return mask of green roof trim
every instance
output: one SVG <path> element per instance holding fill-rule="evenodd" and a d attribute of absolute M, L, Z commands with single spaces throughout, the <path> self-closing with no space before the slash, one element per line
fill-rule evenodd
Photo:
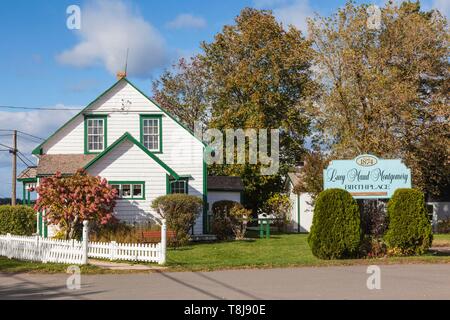
<path fill-rule="evenodd" d="M 154 154 L 148 150 L 145 146 L 133 137 L 130 133 L 127 132 L 102 152 L 96 157 L 83 167 L 87 169 L 104 157 L 110 152 L 117 146 L 124 141 L 127 140 L 131 142 L 137 146 L 149 156 L 162 167 L 172 176 L 176 179 L 180 179 L 180 176 L 172 169 Z"/>
<path fill-rule="evenodd" d="M 37 182 L 37 178 L 18 178 L 17 181 L 27 183 L 27 182 L 29 183 L 33 183 Z"/>
<path fill-rule="evenodd" d="M 151 102 L 169 117 L 188 132 L 201 143 L 202 143 L 202 145 L 206 147 L 208 145 L 200 139 L 196 136 L 195 136 L 194 132 L 183 124 L 177 119 L 169 112 L 155 101 L 148 96 L 144 93 L 126 78 L 122 78 L 124 80 L 136 90 Z"/>
<path fill-rule="evenodd" d="M 58 133 L 70 123 L 77 117 L 82 114 L 95 103 L 114 88 L 118 84 L 122 81 L 124 81 L 130 85 L 158 108 L 163 112 L 170 118 L 187 131 L 200 142 L 206 147 L 206 143 L 199 139 L 193 132 L 174 117 L 170 113 L 149 97 L 139 89 L 132 83 L 126 78 L 122 78 L 117 81 L 109 88 L 103 92 L 103 93 L 90 103 L 78 113 L 64 124 L 64 125 L 57 130 L 50 136 L 33 150 L 32 154 L 38 155 L 42 154 L 42 148 L 44 144 Z"/>
<path fill-rule="evenodd" d="M 110 91 L 119 83 L 123 80 L 121 79 L 117 80 L 113 85 L 103 92 L 103 93 L 90 103 L 78 113 L 69 120 L 61 127 L 58 129 L 50 136 L 32 151 L 32 154 L 39 155 L 43 154 L 42 153 L 42 148 L 44 144 L 58 133 L 76 118 L 84 112 L 105 95 Z"/>

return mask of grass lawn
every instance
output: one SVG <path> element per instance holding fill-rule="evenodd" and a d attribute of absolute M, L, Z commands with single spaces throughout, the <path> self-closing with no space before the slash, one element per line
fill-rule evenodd
<path fill-rule="evenodd" d="M 313 256 L 307 242 L 307 234 L 294 234 L 272 235 L 271 239 L 262 239 L 256 238 L 256 234 L 249 234 L 255 238 L 248 241 L 194 244 L 178 249 L 172 249 L 168 250 L 167 264 L 171 270 L 177 271 L 190 270 L 194 271 L 241 268 L 256 268 L 300 266 L 321 266 L 367 264 L 425 263 L 450 263 L 450 256 L 441 256 L 431 253 L 425 255 L 412 257 L 394 257 L 374 259 L 355 259 L 327 261 L 319 259 Z M 442 245 L 447 242 L 450 247 L 450 235 L 438 235 L 434 238 Z"/>
<path fill-rule="evenodd" d="M 450 234 L 436 234 L 438 235 L 434 235 L 433 246 L 438 247 L 450 247 Z"/>
<path fill-rule="evenodd" d="M 251 239 L 247 241 L 236 241 L 212 243 L 202 243 L 194 244 L 181 248 L 168 250 L 167 263 L 168 271 L 205 271 L 226 269 L 288 267 L 355 265 L 419 263 L 450 263 L 450 256 L 438 255 L 431 253 L 422 256 L 406 257 L 394 257 L 374 259 L 356 259 L 327 261 L 319 259 L 313 256 L 307 242 L 307 235 L 301 234 L 273 234 L 271 239 L 259 239 L 256 233 L 249 232 Z M 48 263 L 49 264 L 18 261 L 0 257 L 0 272 L 58 273 L 65 273 L 68 265 Z M 90 265 L 81 267 L 82 274 L 117 273 L 125 273 L 120 271 L 106 270 Z M 435 235 L 433 246 L 450 246 L 450 234 L 446 235 Z"/>

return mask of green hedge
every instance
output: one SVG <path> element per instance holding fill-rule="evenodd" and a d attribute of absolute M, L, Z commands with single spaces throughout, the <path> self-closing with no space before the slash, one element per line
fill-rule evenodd
<path fill-rule="evenodd" d="M 308 242 L 314 255 L 322 259 L 336 259 L 357 257 L 363 236 L 361 228 L 360 215 L 358 204 L 347 191 L 339 189 L 330 189 L 322 192 L 317 197 L 314 210 L 313 223 L 308 238 Z"/>
<path fill-rule="evenodd" d="M 31 207 L 19 205 L 15 206 L 5 205 L 0 205 L 0 234 L 5 234 L 10 233 L 16 235 L 22 235 L 29 236 L 36 232 L 36 213 Z"/>
<path fill-rule="evenodd" d="M 411 189 L 398 189 L 388 203 L 387 211 L 389 222 L 388 229 L 384 237 L 391 254 L 422 254 L 431 246 L 433 238 L 431 224 L 429 220 L 423 193 L 417 190 Z"/>

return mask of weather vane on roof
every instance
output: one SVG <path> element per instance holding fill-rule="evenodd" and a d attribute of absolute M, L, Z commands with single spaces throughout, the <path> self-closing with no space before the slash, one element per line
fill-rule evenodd
<path fill-rule="evenodd" d="M 126 78 L 127 76 L 128 59 L 129 52 L 129 48 L 127 48 L 125 63 L 125 66 L 124 71 L 118 71 L 117 74 L 117 79 L 119 80 L 123 78 Z"/>

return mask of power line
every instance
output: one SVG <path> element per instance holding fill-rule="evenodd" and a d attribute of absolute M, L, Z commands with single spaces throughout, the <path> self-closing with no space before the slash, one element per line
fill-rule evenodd
<path fill-rule="evenodd" d="M 30 166 L 30 164 L 26 163 L 26 161 L 22 159 L 20 155 L 18 154 L 16 154 L 18 159 L 22 161 L 23 164 L 25 164 L 25 166 L 30 167 Z M 34 166 L 34 164 L 31 165 L 32 166 Z"/>
<path fill-rule="evenodd" d="M 18 150 L 18 153 L 23 156 L 26 160 L 34 166 L 34 162 L 31 160 L 21 152 Z"/>
<path fill-rule="evenodd" d="M 34 138 L 41 140 L 45 140 L 44 138 L 38 137 L 34 135 L 18 130 L 17 132 L 19 132 L 21 134 Z"/>
<path fill-rule="evenodd" d="M 31 107 L 27 107 L 9 106 L 0 106 L 0 108 L 9 109 L 16 109 L 31 110 L 50 111 L 79 111 L 83 109 L 69 108 L 45 108 Z"/>
<path fill-rule="evenodd" d="M 13 148 L 4 144 L 0 143 L 0 147 L 1 146 L 8 148 L 9 150 L 13 150 Z"/>
<path fill-rule="evenodd" d="M 30 134 L 26 132 L 18 130 L 16 130 L 19 133 L 23 135 L 24 135 L 37 139 L 41 140 L 45 140 L 45 139 L 32 134 Z M 10 129 L 0 129 L 1 132 L 12 132 L 15 130 Z M 10 133 L 12 134 L 0 134 L 0 136 L 11 136 L 14 134 Z"/>

